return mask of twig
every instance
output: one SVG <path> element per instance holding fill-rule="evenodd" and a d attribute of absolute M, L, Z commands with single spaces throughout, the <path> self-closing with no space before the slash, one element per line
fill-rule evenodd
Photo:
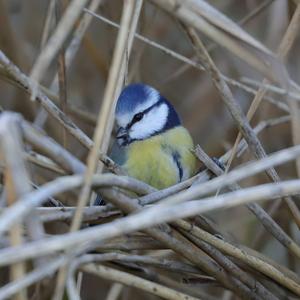
<path fill-rule="evenodd" d="M 91 262 L 105 262 L 105 261 L 125 258 L 129 258 L 130 261 L 132 256 L 126 256 L 121 254 L 115 253 L 106 253 L 108 254 L 92 255 L 87 255 L 83 256 L 72 264 L 70 268 L 69 277 L 74 278 L 74 273 L 79 266 L 82 271 L 88 272 L 92 272 L 92 270 L 96 270 L 97 275 L 102 276 L 107 273 L 107 278 L 119 282 L 145 290 L 153 293 L 167 299 L 197 299 L 181 293 L 149 281 L 130 274 L 112 269 L 104 266 L 91 264 Z M 79 297 L 74 294 L 74 280 L 68 280 L 68 292 L 72 292 L 69 296 Z M 100 274 L 97 273 L 100 269 Z M 150 286 L 152 288 L 149 290 Z M 185 298 L 181 297 L 185 296 Z M 80 265 L 85 264 L 82 266 Z"/>
<path fill-rule="evenodd" d="M 66 10 L 57 27 L 55 31 L 49 40 L 39 56 L 36 61 L 31 72 L 30 78 L 34 81 L 34 88 L 32 92 L 32 98 L 35 99 L 37 94 L 37 83 L 40 82 L 46 70 L 57 53 L 63 44 L 73 27 L 83 8 L 86 4 L 88 0 L 73 0 Z"/>
<path fill-rule="evenodd" d="M 300 6 L 298 3 L 296 10 L 293 15 L 292 19 L 280 44 L 278 50 L 278 55 L 282 60 L 286 60 L 287 55 L 291 48 L 297 35 L 300 22 Z M 287 95 L 287 101 L 289 105 L 292 122 L 291 123 L 292 135 L 294 144 L 299 144 L 300 142 L 299 134 L 298 134 L 300 126 L 300 120 L 299 107 L 298 103 Z M 297 207 L 292 201 L 286 201 L 291 211 L 299 228 L 300 225 L 300 213 Z M 270 214 L 273 215 L 275 211 L 279 208 L 279 204 L 275 203 L 269 210 Z M 296 161 L 296 166 L 298 177 L 300 176 L 300 162 L 299 157 Z M 296 90 L 294 85 L 290 84 L 289 89 Z M 265 94 L 265 88 L 261 87 L 259 91 Z M 262 233 L 258 232 L 256 239 L 258 241 Z M 268 83 L 266 80 L 262 83 Z"/>
<path fill-rule="evenodd" d="M 233 22 L 227 17 L 203 0 L 187 0 L 183 2 L 178 0 L 169 1 L 155 0 L 150 0 L 152 2 L 176 17 L 180 21 L 202 32 L 206 35 L 211 38 L 219 44 L 223 46 L 267 77 L 278 81 L 282 81 L 280 77 L 284 71 L 282 64 L 278 61 L 273 53 L 249 35 L 240 27 Z"/>
<path fill-rule="evenodd" d="M 191 189 L 184 191 L 164 200 L 160 203 L 175 203 L 192 199 L 205 195 L 218 189 L 234 183 L 264 170 L 269 167 L 284 163 L 300 155 L 300 146 L 295 146 L 288 149 L 283 150 L 259 161 L 253 162 L 248 164 L 242 168 L 234 170 L 227 174 L 218 177 L 208 182 L 195 186 Z M 27 213 L 34 207 L 38 206 L 46 200 L 48 196 L 53 196 L 58 193 L 65 191 L 69 189 L 74 189 L 82 184 L 82 177 L 77 175 L 78 176 L 67 176 L 64 178 L 59 178 L 45 185 L 44 188 L 37 191 L 32 192 L 29 199 L 25 199 L 26 206 L 18 203 L 13 210 L 9 214 L 8 212 L 0 218 L 0 234 L 4 232 L 14 221 L 20 219 L 23 215 Z M 97 185 L 119 185 L 119 187 L 126 188 L 141 194 L 145 193 L 145 194 L 155 191 L 151 187 L 137 180 L 105 173 L 104 175 L 94 175 L 95 180 L 99 178 Z"/>
<path fill-rule="evenodd" d="M 244 25 L 250 21 L 260 13 L 274 1 L 275 0 L 267 0 L 261 3 L 254 9 L 242 19 L 239 22 L 240 25 Z"/>
<path fill-rule="evenodd" d="M 273 221 L 271 217 L 256 203 L 250 203 L 246 205 L 249 210 L 253 212 L 258 219 L 263 225 L 267 231 L 268 231 L 281 243 L 288 249 L 294 253 L 298 256 L 300 252 L 299 251 L 298 247 L 277 223 Z M 201 148 L 198 144 L 195 151 L 196 155 L 202 160 L 204 157 L 203 161 L 206 165 L 215 175 L 219 176 L 226 173 L 209 158 Z M 232 190 L 238 190 L 241 188 L 236 184 L 234 184 L 229 187 Z M 293 245 L 291 248 L 291 244 Z"/>
<path fill-rule="evenodd" d="M 100 252 L 107 251 L 121 251 L 142 250 L 162 250 L 162 249 L 166 250 L 167 248 L 166 246 L 150 237 L 146 236 L 141 236 L 140 233 L 138 237 L 133 235 L 124 237 L 115 238 L 109 242 L 101 243 L 95 243 L 93 248 L 100 251 Z"/>
<path fill-rule="evenodd" d="M 190 264 L 174 260 L 170 260 L 162 258 L 158 258 L 150 256 L 144 255 L 137 255 L 127 254 L 116 252 L 108 252 L 110 253 L 98 254 L 86 254 L 82 256 L 77 260 L 73 262 L 73 268 L 76 268 L 83 263 L 94 262 L 106 262 L 111 261 L 127 263 L 132 263 L 144 265 L 148 265 L 160 268 L 171 271 L 178 272 L 188 273 L 192 274 L 203 275 L 200 270 L 194 267 Z M 209 279 L 208 277 L 205 278 Z"/>
<path fill-rule="evenodd" d="M 288 27 L 280 45 L 279 44 L 278 54 L 281 59 L 286 60 L 288 54 L 297 36 L 299 30 L 300 20 L 300 4 L 298 4 Z M 290 108 L 291 119 L 291 128 L 293 141 L 294 145 L 300 144 L 300 137 L 299 133 L 300 127 L 300 118 L 299 107 L 298 103 L 294 100 L 287 97 L 287 101 Z M 300 177 L 300 161 L 299 157 L 296 161 L 296 166 L 298 177 Z M 299 221 L 298 225 L 300 228 L 300 212 L 298 212 L 298 217 Z M 288 89 L 294 89 L 291 85 Z M 297 210 L 294 211 L 297 213 Z"/>
<path fill-rule="evenodd" d="M 226 270 L 220 266 L 217 267 L 216 262 L 212 259 L 208 257 L 204 259 L 200 257 L 200 249 L 179 233 L 170 228 L 169 226 L 165 225 L 166 228 L 162 227 L 158 228 L 150 228 L 145 229 L 145 232 L 154 238 L 160 241 L 178 254 L 184 257 L 211 276 L 212 276 L 225 287 L 233 291 L 238 295 L 242 297 L 251 298 L 251 297 L 256 298 L 253 292 L 239 280 L 227 274 L 226 277 Z M 106 190 L 102 192 L 110 202 L 126 213 L 131 213 L 140 210 L 141 206 L 125 196 L 115 191 L 110 191 Z"/>
<path fill-rule="evenodd" d="M 114 94 L 112 97 L 112 108 L 115 108 L 116 100 L 120 93 L 125 81 L 125 76 L 127 72 L 129 60 L 134 39 L 135 34 L 143 3 L 143 0 L 136 0 L 132 13 L 130 27 L 129 25 L 128 40 L 123 55 L 120 68 L 120 71 L 115 85 Z M 114 123 L 114 109 L 111 109 L 108 117 L 108 121 L 100 147 L 100 151 L 106 154 L 108 149 L 110 139 Z M 102 172 L 103 165 L 99 165 L 99 172 Z"/>
<path fill-rule="evenodd" d="M 300 19 L 300 8 L 299 5 L 282 39 L 277 51 L 279 59 L 285 60 L 286 57 L 292 45 L 296 35 L 297 31 L 298 24 Z M 259 89 L 253 100 L 249 109 L 247 115 L 248 120 L 250 121 L 254 115 L 260 104 L 268 89 L 264 86 L 264 87 Z M 297 115 L 298 108 L 296 102 L 288 99 L 290 110 L 292 117 L 292 121 L 294 136 L 295 138 L 295 126 L 300 127 L 295 123 L 298 118 Z M 236 151 L 237 146 L 241 138 L 241 133 L 239 133 L 234 144 L 234 145 L 231 157 L 226 167 L 226 172 L 229 169 L 234 158 Z M 268 84 L 268 80 L 264 78 L 263 84 Z M 299 159 L 297 159 L 297 164 L 299 164 Z M 295 143 L 298 144 L 300 143 Z"/>
<path fill-rule="evenodd" d="M 279 299 L 260 283 L 260 282 L 244 271 L 238 266 L 229 258 L 222 254 L 220 251 L 209 244 L 185 231 L 180 230 L 180 232 L 200 248 L 207 254 L 211 257 L 215 259 L 218 264 L 219 264 L 233 276 L 239 280 L 247 286 L 252 290 L 255 288 L 255 292 L 259 299 Z"/>
<path fill-rule="evenodd" d="M 225 82 L 221 77 L 219 71 L 215 65 L 195 31 L 191 28 L 185 28 L 199 56 L 206 68 L 209 73 L 214 84 L 220 95 L 222 100 L 223 100 L 240 131 L 249 145 L 250 148 L 256 158 L 262 158 L 267 156 L 264 149 L 244 114 L 235 100 L 229 88 Z M 285 197 L 284 199 L 298 227 L 300 227 L 300 213 L 297 207 L 291 198 Z M 277 173 L 274 168 L 266 169 L 266 173 L 272 181 L 276 182 L 281 181 Z"/>
<path fill-rule="evenodd" d="M 300 193 L 300 189 L 299 180 L 291 180 L 283 182 L 266 184 L 250 188 L 246 188 L 242 190 L 204 199 L 175 205 L 170 207 L 168 206 L 156 206 L 160 209 L 149 209 L 127 217 L 114 221 L 110 223 L 86 229 L 82 231 L 66 234 L 62 236 L 48 238 L 41 241 L 37 241 L 29 243 L 21 247 L 8 248 L 0 251 L 0 266 L 6 265 L 12 262 L 16 262 L 33 257 L 41 256 L 61 250 L 73 248 L 82 243 L 88 243 L 92 241 L 99 242 L 122 234 L 145 229 L 161 223 L 168 222 L 181 218 L 185 218 L 221 208 L 223 209 L 255 201 L 268 200 L 288 194 L 293 194 Z M 134 203 L 133 199 L 128 199 L 129 202 Z M 20 214 L 16 210 L 13 214 Z M 4 224 L 1 221 L 1 230 Z"/>
<path fill-rule="evenodd" d="M 272 0 L 266 0 L 256 7 L 249 13 L 244 17 L 237 22 L 241 26 L 245 25 L 254 18 L 258 15 L 267 7 L 274 1 Z M 180 75 L 184 75 L 182 74 L 187 71 L 191 66 L 187 64 L 187 65 L 182 66 L 179 68 L 163 82 L 165 84 L 176 78 Z M 218 47 L 218 44 L 214 43 L 211 43 L 207 48 L 208 52 L 210 53 Z M 192 58 L 193 60 L 197 58 L 195 54 Z M 224 80 L 226 80 L 225 77 Z"/>
<path fill-rule="evenodd" d="M 83 38 L 87 30 L 91 23 L 92 19 L 91 15 L 84 14 L 81 19 L 78 26 L 74 32 L 72 40 L 66 51 L 66 66 L 67 70 L 68 70 L 79 48 Z M 91 12 L 95 12 L 103 0 L 92 0 L 88 8 Z M 58 89 L 58 79 L 57 75 L 56 75 L 51 85 L 51 91 L 52 89 L 55 93 Z"/>
<path fill-rule="evenodd" d="M 122 261 L 125 262 L 133 262 L 139 264 L 143 264 L 152 266 L 160 268 L 174 272 L 183 273 L 181 272 L 200 275 L 200 271 L 196 268 L 189 264 L 174 260 L 162 259 L 144 255 L 130 255 L 118 254 L 116 258 L 116 260 Z"/>
<path fill-rule="evenodd" d="M 60 107 L 62 111 L 66 116 L 67 114 L 67 87 L 66 68 L 66 64 L 65 55 L 66 51 L 65 46 L 66 45 L 62 44 L 58 54 L 57 63 L 57 70 L 59 85 L 59 97 Z M 56 19 L 58 20 L 61 18 L 62 12 L 65 9 L 66 3 L 61 3 L 65 0 L 58 0 L 60 1 L 56 1 Z M 64 148 L 67 148 L 67 133 L 65 128 L 63 126 L 62 135 L 62 139 Z"/>
<path fill-rule="evenodd" d="M 53 260 L 46 265 L 38 268 L 31 272 L 27 274 L 22 278 L 16 281 L 10 283 L 0 288 L 0 299 L 6 299 L 10 298 L 15 294 L 21 290 L 41 280 L 46 277 L 53 275 L 59 267 L 60 267 L 64 264 L 67 263 L 67 257 L 63 256 Z"/>
<path fill-rule="evenodd" d="M 191 178 L 183 182 L 177 184 L 169 188 L 144 196 L 139 200 L 142 205 L 153 203 L 163 198 L 176 193 L 184 189 L 189 187 L 191 185 L 197 185 L 198 183 L 202 183 L 209 180 L 211 176 L 209 174 L 206 169 L 198 174 Z M 260 133 L 264 129 L 290 120 L 290 116 L 285 116 L 278 118 L 272 119 L 260 122 L 254 129 L 256 134 Z M 246 150 L 248 146 L 244 139 L 238 144 L 239 156 Z M 219 159 L 221 163 L 226 164 L 226 163 L 230 157 L 232 150 L 230 150 L 226 153 Z"/>
<path fill-rule="evenodd" d="M 201 239 L 214 246 L 221 251 L 246 263 L 250 266 L 266 275 L 289 289 L 297 294 L 300 294 L 300 278 L 292 278 L 286 273 L 282 272 L 275 267 L 269 264 L 264 260 L 260 259 L 259 257 L 255 257 L 245 251 L 245 249 L 240 249 L 212 235 L 198 227 L 190 224 L 182 220 L 177 220 L 173 223 L 177 226 L 185 230 L 191 234 Z"/>
<path fill-rule="evenodd" d="M 249 163 L 242 167 L 234 170 L 228 173 L 213 179 L 200 185 L 196 185 L 192 188 L 188 190 L 182 192 L 169 198 L 164 199 L 161 204 L 167 203 L 169 204 L 196 198 L 215 191 L 216 189 L 225 187 L 228 185 L 233 184 L 241 180 L 258 173 L 272 166 L 276 166 L 298 156 L 300 151 L 300 146 L 295 146 L 290 148 L 282 150 L 276 153 L 270 155 L 258 161 L 253 162 Z"/>
<path fill-rule="evenodd" d="M 42 222 L 65 221 L 69 221 L 73 218 L 76 208 L 77 207 L 42 207 L 36 209 L 40 216 Z M 117 216 L 121 213 L 115 210 L 110 211 L 107 206 L 96 207 L 95 205 L 91 207 L 85 207 L 83 211 L 83 222 L 90 222 L 97 219 L 102 218 L 106 218 L 114 216 Z"/>
<path fill-rule="evenodd" d="M 119 282 L 125 285 L 135 287 L 143 290 L 160 297 L 164 299 L 168 299 L 172 300 L 176 299 L 181 300 L 179 299 L 185 300 L 200 299 L 182 293 L 174 290 L 141 278 L 130 274 L 100 265 L 89 264 L 80 268 L 81 270 L 101 277 L 107 279 Z"/>
<path fill-rule="evenodd" d="M 76 212 L 72 221 L 70 231 L 73 232 L 79 229 L 82 219 L 82 214 L 83 208 L 89 200 L 92 177 L 97 168 L 97 163 L 99 154 L 99 150 L 105 154 L 107 150 L 113 124 L 113 112 L 116 94 L 116 92 L 122 84 L 120 77 L 125 75 L 122 72 L 122 66 L 126 58 L 125 55 L 126 48 L 128 51 L 127 41 L 129 28 L 132 21 L 133 14 L 135 7 L 135 1 L 131 0 L 127 2 L 124 2 L 121 20 L 121 26 L 118 35 L 111 65 L 100 112 L 98 116 L 97 125 L 93 137 L 94 144 L 88 155 L 87 162 L 87 167 L 84 178 L 84 184 L 80 192 L 79 199 Z M 53 299 L 61 299 L 62 297 L 67 270 L 62 268 L 59 273 L 56 289 L 56 297 Z M 135 32 L 135 28 L 136 24 L 134 24 L 133 32 Z"/>
<path fill-rule="evenodd" d="M 52 171 L 60 175 L 66 175 L 66 172 L 50 159 L 47 157 L 33 151 L 30 151 L 25 153 L 25 159 L 29 162 L 34 164 L 38 166 Z"/>
<path fill-rule="evenodd" d="M 79 174 L 83 173 L 85 169 L 85 165 L 61 146 L 53 140 L 47 136 L 43 135 L 34 128 L 27 122 L 23 119 L 20 123 L 24 136 L 25 140 L 38 150 L 51 158 L 60 166 L 67 172 L 73 174 Z"/>
<path fill-rule="evenodd" d="M 50 31 L 51 31 L 54 24 L 53 24 L 54 22 L 53 21 L 55 13 L 55 4 L 56 0 L 51 0 L 47 8 L 47 16 L 46 16 L 44 25 L 43 30 L 41 41 L 40 48 L 43 49 L 50 35 Z"/>
<path fill-rule="evenodd" d="M 89 261 L 101 261 L 105 255 L 101 256 L 99 256 L 99 260 L 98 259 L 97 257 L 89 256 L 84 257 L 81 259 L 81 263 L 85 263 L 84 262 L 88 263 Z M 182 240 L 183 243 L 185 243 L 185 241 L 192 247 L 190 248 L 194 248 L 194 251 L 198 252 L 196 247 L 194 246 L 186 240 Z M 166 238 L 166 241 L 167 243 L 172 244 L 172 243 L 171 239 Z M 75 269 L 77 264 L 78 266 L 80 262 L 79 260 L 78 262 L 74 263 L 73 268 L 74 269 Z M 205 268 L 211 264 L 207 263 L 204 263 L 203 261 L 203 264 L 204 268 Z M 222 270 L 219 270 L 220 274 L 216 274 L 218 278 L 223 278 L 221 277 L 220 277 Z M 159 234 L 156 230 L 158 236 L 159 236 L 162 238 L 164 236 L 166 237 L 166 235 Z M 184 247 L 184 245 L 179 246 L 181 247 L 177 247 L 177 251 L 179 251 L 179 249 Z M 193 260 L 198 261 L 198 263 L 202 260 L 196 259 L 195 259 Z M 188 257 L 191 257 L 191 253 L 187 254 Z M 230 284 L 230 282 L 229 280 L 225 281 L 227 280 L 224 281 Z M 154 235 L 154 230 L 152 230 L 151 231 Z M 244 295 L 247 294 L 246 292 Z M 179 237 L 179 235 L 176 236 Z M 188 249 L 187 252 L 189 252 Z M 173 239 L 174 241 L 174 238 Z M 109 257 L 109 254 L 108 255 Z"/>
<path fill-rule="evenodd" d="M 88 113 L 84 112 L 81 110 L 71 106 L 67 108 L 69 113 L 78 117 L 82 119 L 95 127 L 96 122 L 96 118 L 95 118 Z M 244 90 L 246 92 L 255 95 L 257 91 L 252 88 L 222 74 L 223 79 L 229 84 L 236 87 Z M 281 110 L 286 111 L 284 112 L 289 112 L 289 107 L 284 103 L 276 100 L 268 96 L 265 96 L 264 99 L 277 107 Z M 14 78 L 9 74 L 5 74 L 4 80 L 8 81 L 10 83 L 16 84 L 20 87 L 24 89 L 29 93 L 28 87 L 21 84 L 18 79 Z M 48 97 L 52 99 L 58 103 L 58 97 L 52 93 L 47 89 L 41 85 L 41 91 Z M 190 64 L 194 67 L 203 71 L 204 67 L 197 67 L 198 63 L 191 61 L 187 58 L 182 60 L 179 58 L 178 59 L 186 63 Z M 288 92 L 290 91 L 283 90 L 283 92 L 291 97 L 296 99 L 300 99 L 300 96 Z M 75 135 L 75 139 L 76 138 L 85 146 L 89 149 L 89 143 L 86 144 L 79 138 Z M 169 53 L 174 52 L 174 56 L 171 56 L 176 58 L 176 54 L 179 56 L 181 55 L 169 49 L 167 50 L 171 52 Z M 273 90 L 273 86 L 270 86 L 270 89 Z M 164 49 L 164 47 L 160 45 L 161 49 Z M 2 70 L 0 65 L 0 75 Z M 99 15 L 94 15 L 97 16 Z"/>
<path fill-rule="evenodd" d="M 254 130 L 257 135 L 263 131 L 263 130 L 271 127 L 274 126 L 288 122 L 291 120 L 290 115 L 285 115 L 280 117 L 261 121 L 254 129 Z M 241 156 L 243 152 L 245 152 L 248 146 L 245 140 L 241 140 L 237 148 L 237 157 L 239 157 Z M 232 148 L 231 150 L 226 153 L 227 161 L 229 161 L 229 157 L 231 154 L 233 150 Z"/>
<path fill-rule="evenodd" d="M 104 95 L 102 107 L 98 117 L 97 125 L 93 136 L 94 144 L 87 158 L 87 167 L 84 178 L 85 182 L 83 187 L 81 190 L 79 197 L 78 207 L 71 225 L 71 231 L 75 231 L 79 228 L 81 221 L 82 208 L 86 205 L 90 194 L 90 188 L 92 176 L 96 170 L 98 158 L 98 150 L 103 140 L 106 129 L 107 123 L 111 114 L 118 77 L 121 67 L 126 45 L 126 40 L 128 35 L 128 31 L 134 7 L 134 3 L 132 0 L 124 3 L 123 11 L 121 21 L 122 26 L 121 26 L 116 43 L 115 50 L 107 84 Z"/>
<path fill-rule="evenodd" d="M 62 125 L 82 144 L 87 148 L 91 149 L 93 145 L 93 141 L 81 130 L 73 123 L 71 119 L 64 115 L 62 111 L 42 92 L 38 90 L 38 94 L 36 95 L 36 99 L 48 112 L 52 116 Z M 31 93 L 33 92 L 33 88 L 29 78 L 23 73 L 19 70 L 17 66 L 12 63 L 5 55 L 4 53 L 0 51 L 0 63 L 4 68 L 20 85 L 24 87 L 27 92 Z M 103 154 L 99 153 L 99 156 L 101 160 L 111 171 L 119 174 L 123 173 L 119 166 L 118 166 L 107 156 Z"/>
<path fill-rule="evenodd" d="M 0 122 L 0 130 L 1 150 L 5 163 L 5 180 L 4 178 L 7 201 L 8 205 L 12 206 L 17 202 L 20 197 L 27 194 L 30 190 L 29 177 L 24 163 L 22 157 L 22 148 L 20 131 L 18 127 L 18 119 L 16 115 L 7 113 L 8 114 L 1 115 Z M 13 246 L 20 246 L 23 242 L 23 236 L 22 223 L 18 222 L 11 226 L 9 234 L 10 241 Z M 21 262 L 11 266 L 11 280 L 17 280 L 23 277 L 26 272 L 26 265 Z M 23 300 L 27 299 L 27 293 L 26 289 L 21 289 L 16 296 L 16 300 Z"/>
<path fill-rule="evenodd" d="M 82 109 L 84 108 L 77 107 L 73 105 L 70 103 L 67 108 L 67 110 L 68 114 L 73 116 L 85 122 L 94 127 L 96 125 L 97 119 L 96 115 L 94 115 L 84 110 Z M 41 85 L 40 87 L 42 91 L 43 92 L 52 100 L 53 100 L 56 105 L 60 104 L 59 103 L 59 99 L 58 96 L 45 87 Z M 23 87 L 21 86 L 20 86 L 21 88 Z"/>
<path fill-rule="evenodd" d="M 246 77 L 241 77 L 241 82 L 243 82 L 255 87 L 256 88 L 265 89 L 269 92 L 272 92 L 284 97 L 288 97 L 287 96 L 298 101 L 300 100 L 299 95 L 300 97 L 299 93 L 290 91 L 281 87 L 276 86 L 270 83 L 263 82 L 259 82 L 253 79 Z"/>
<path fill-rule="evenodd" d="M 199 70 L 203 72 L 204 68 L 200 63 L 182 55 L 172 50 L 137 33 L 135 33 L 135 37 L 145 43 L 151 46 L 160 50 L 166 54 Z M 223 74 L 221 74 L 222 78 L 229 84 L 237 87 L 244 90 L 248 93 L 255 95 L 257 91 L 246 85 L 238 81 Z M 121 26 L 116 23 L 98 14 L 92 12 L 88 9 L 84 9 L 84 11 L 90 14 L 108 24 L 117 28 Z M 284 93 L 295 99 L 300 100 L 300 94 L 291 93 L 286 90 L 278 90 L 271 85 L 266 87 L 274 92 L 280 94 Z M 265 95 L 264 99 L 277 106 L 282 110 L 288 111 L 288 107 L 283 103 L 277 101 L 270 97 L 266 96 Z"/>
<path fill-rule="evenodd" d="M 83 16 L 77 28 L 74 33 L 72 40 L 66 51 L 65 56 L 65 65 L 67 70 L 68 70 L 79 48 L 85 33 L 89 26 L 91 22 L 91 17 L 87 15 L 83 15 Z M 47 112 L 42 108 L 39 112 L 35 122 L 35 124 L 39 122 L 38 127 L 42 127 L 47 118 Z M 59 89 L 58 85 L 59 79 L 58 81 L 58 76 L 57 73 L 52 81 L 50 88 L 55 94 L 57 93 Z M 90 4 L 89 9 L 92 11 L 96 11 L 96 10 L 102 1 L 103 0 L 93 0 Z M 67 106 L 67 112 L 69 108 Z M 37 119 L 39 118 L 40 120 Z"/>
<path fill-rule="evenodd" d="M 79 228 L 82 220 L 82 214 L 83 208 L 88 201 L 90 194 L 90 189 L 92 181 L 92 177 L 97 168 L 97 164 L 99 153 L 99 148 L 102 144 L 109 120 L 113 107 L 115 91 L 116 91 L 118 81 L 118 77 L 121 69 L 123 56 L 125 55 L 126 42 L 128 35 L 128 31 L 134 8 L 134 1 L 124 2 L 123 11 L 121 21 L 121 27 L 118 35 L 108 80 L 104 94 L 102 107 L 98 117 L 97 125 L 93 136 L 94 144 L 87 158 L 87 167 L 84 178 L 84 184 L 80 193 L 76 212 L 72 221 L 70 231 L 73 232 Z M 58 297 L 55 299 L 60 299 L 62 294 L 67 271 L 66 269 L 63 269 L 59 272 L 57 289 L 56 289 Z"/>
<path fill-rule="evenodd" d="M 83 236 L 87 237 L 87 233 L 92 230 L 90 229 L 86 229 L 85 231 L 85 235 Z M 101 236 L 100 239 L 105 238 L 105 229 L 104 232 L 104 237 L 103 234 Z M 118 223 L 115 223 L 113 227 L 115 231 L 116 227 L 117 228 L 116 224 Z M 132 200 L 129 199 L 129 201 L 128 199 L 129 203 L 133 203 Z M 138 223 L 133 223 L 135 222 L 131 223 L 131 225 L 136 224 Z M 68 241 L 66 240 L 68 239 L 64 239 L 64 242 Z M 41 251 L 41 247 L 39 247 L 40 252 Z M 79 232 L 75 234 L 80 234 L 80 232 Z M 103 227 L 102 225 L 102 230 L 105 226 Z M 170 216 L 169 213 L 168 216 Z M 24 255 L 24 253 L 21 254 Z M 178 245 L 177 248 L 178 250 Z M 101 232 L 103 233 L 103 231 Z M 218 272 L 220 272 L 219 270 Z M 152 219 L 153 221 L 153 218 Z M 99 238 L 99 235 L 98 236 Z M 28 248 L 28 245 L 27 246 Z M 49 251 L 49 248 L 48 249 Z M 186 252 L 186 249 L 185 250 Z M 16 260 L 16 257 L 15 258 Z"/>
<path fill-rule="evenodd" d="M 143 212 L 130 217 L 131 221 L 128 225 L 131 229 L 145 226 L 145 228 L 158 221 L 158 218 L 163 215 L 164 220 L 171 220 L 172 218 L 185 217 L 188 210 L 190 214 L 194 214 L 202 210 L 207 210 L 210 204 L 216 204 L 216 198 L 210 198 L 205 201 L 193 201 L 173 208 L 161 208 L 155 212 L 156 217 L 149 216 L 149 210 L 144 213 Z M 243 190 L 239 198 L 236 194 L 232 193 L 220 196 L 217 198 L 223 197 L 223 202 L 218 204 L 224 206 L 224 203 L 228 204 L 235 200 L 235 196 L 243 201 L 251 199 L 260 198 L 262 194 L 259 195 L 258 191 L 267 193 L 263 197 L 268 199 L 275 194 L 282 193 L 284 192 L 283 187 L 293 187 L 294 190 L 296 187 L 299 192 L 299 181 L 290 181 L 292 182 L 281 183 L 277 183 L 275 190 L 274 188 L 274 184 Z M 104 225 L 97 228 L 86 229 L 85 232 L 80 232 L 64 237 L 64 247 L 68 248 L 70 246 L 69 242 L 72 235 L 76 235 L 77 237 L 82 236 L 86 242 L 93 236 L 93 239 L 102 240 L 108 237 L 107 234 L 106 228 L 109 227 L 116 233 L 120 230 L 123 232 L 128 230 L 128 226 L 125 231 L 124 221 L 125 219 L 118 221 L 116 221 L 109 225 Z M 38 247 L 39 251 L 38 255 L 44 251 L 53 251 L 57 247 L 62 247 L 62 245 L 57 242 L 60 238 L 51 238 L 52 241 L 56 240 L 56 246 L 52 243 L 46 242 Z M 12 249 L 10 253 L 5 255 L 2 250 L 0 260 L 4 256 L 6 263 L 7 261 L 7 255 L 11 255 Z M 18 259 L 26 253 L 29 245 L 23 248 L 23 252 L 19 255 Z M 120 199 L 121 203 L 124 203 L 124 199 Z M 98 234 L 101 227 L 101 236 Z M 188 209 L 183 213 L 183 208 Z M 129 203 L 133 204 L 132 200 L 129 200 Z M 139 215 L 143 215 L 143 217 L 139 219 Z M 267 186 L 270 186 L 267 192 Z M 189 207 L 193 204 L 193 208 Z M 47 248 L 45 248 L 45 244 L 47 244 Z M 214 205 L 209 208 L 215 207 Z M 119 193 L 117 197 L 120 197 Z M 31 256 L 32 254 L 32 248 L 31 250 Z M 145 216 L 146 212 L 147 216 Z"/>
<path fill-rule="evenodd" d="M 11 227 L 16 221 L 26 217 L 32 210 L 34 208 L 40 205 L 46 201 L 48 197 L 80 187 L 83 183 L 83 176 L 79 175 L 74 175 L 72 176 L 60 177 L 44 185 L 39 189 L 21 197 L 21 201 L 20 201 L 10 208 L 7 209 L 0 218 L 0 236 Z M 129 190 L 139 194 L 146 194 L 152 192 L 153 188 L 144 183 L 132 178 L 114 175 L 112 174 L 95 174 L 92 179 L 92 184 L 98 187 L 105 187 L 114 186 Z"/>

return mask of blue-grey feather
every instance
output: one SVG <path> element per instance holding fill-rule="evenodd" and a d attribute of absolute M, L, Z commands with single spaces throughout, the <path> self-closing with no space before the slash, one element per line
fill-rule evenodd
<path fill-rule="evenodd" d="M 111 159 L 119 165 L 123 165 L 126 161 L 127 158 L 126 153 L 126 147 L 122 146 L 120 146 L 115 140 L 112 146 L 110 151 L 110 155 L 109 155 Z"/>
<path fill-rule="evenodd" d="M 153 92 L 157 92 L 158 95 L 157 100 L 157 105 L 164 103 L 168 105 L 169 110 L 169 114 L 166 123 L 164 127 L 160 132 L 173 128 L 182 124 L 177 113 L 171 104 L 157 91 L 153 87 L 140 83 L 134 83 L 136 84 L 131 84 L 124 88 L 119 97 L 116 108 L 116 114 L 121 115 L 129 112 L 133 112 L 137 106 L 146 102 L 150 100 L 149 97 L 151 97 Z"/>
<path fill-rule="evenodd" d="M 130 112 L 134 111 L 137 106 L 143 103 L 148 100 L 151 94 L 151 93 L 154 89 L 151 87 L 147 85 L 139 83 L 134 83 L 136 84 L 131 84 L 124 88 L 119 96 L 116 108 L 116 114 L 121 114 Z"/>

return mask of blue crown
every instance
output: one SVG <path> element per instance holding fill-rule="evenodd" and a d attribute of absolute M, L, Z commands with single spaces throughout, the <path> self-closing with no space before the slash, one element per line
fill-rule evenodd
<path fill-rule="evenodd" d="M 131 84 L 125 87 L 122 91 L 118 99 L 117 105 L 116 108 L 116 114 L 121 114 L 129 112 L 134 111 L 137 106 L 147 101 L 153 92 L 159 94 L 155 89 L 147 85 L 141 84 L 142 83 L 137 83 L 135 84 Z"/>
<path fill-rule="evenodd" d="M 172 105 L 165 98 L 161 96 L 159 92 L 151 86 L 140 83 L 134 83 L 136 84 L 131 84 L 125 87 L 122 91 L 118 99 L 116 110 L 116 114 L 119 115 L 130 112 L 134 111 L 136 107 L 152 99 L 156 97 L 157 98 L 152 105 L 153 106 L 163 103 L 167 104 L 169 109 L 169 113 L 166 125 L 165 124 L 164 130 L 172 128 L 181 124 L 179 117 Z"/>

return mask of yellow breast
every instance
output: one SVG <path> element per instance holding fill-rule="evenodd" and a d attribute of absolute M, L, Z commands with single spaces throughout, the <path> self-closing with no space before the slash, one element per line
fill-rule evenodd
<path fill-rule="evenodd" d="M 188 178 L 194 174 L 195 170 L 196 160 L 191 151 L 193 144 L 192 138 L 186 129 L 180 126 L 145 140 L 134 142 L 128 146 L 126 163 L 123 166 L 130 176 L 131 176 L 145 182 L 158 189 L 162 189 L 168 187 Z"/>

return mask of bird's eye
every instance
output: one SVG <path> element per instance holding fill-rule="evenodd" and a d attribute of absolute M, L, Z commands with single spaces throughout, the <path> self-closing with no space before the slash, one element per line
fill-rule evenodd
<path fill-rule="evenodd" d="M 139 121 L 143 118 L 143 113 L 140 112 L 140 113 L 135 114 L 133 118 L 133 123 L 135 123 Z"/>

